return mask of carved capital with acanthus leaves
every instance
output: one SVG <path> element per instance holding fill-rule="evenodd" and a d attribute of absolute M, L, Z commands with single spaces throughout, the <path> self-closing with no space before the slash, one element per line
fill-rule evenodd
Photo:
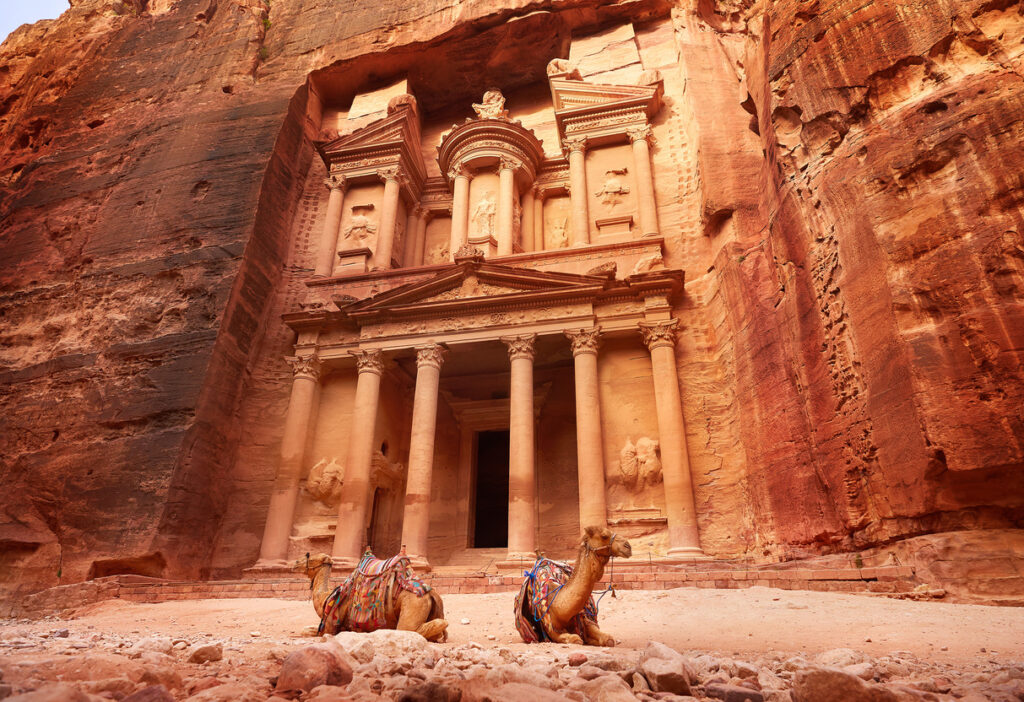
<path fill-rule="evenodd" d="M 644 343 L 652 351 L 657 348 L 666 346 L 670 347 L 674 347 L 679 320 L 674 318 L 669 320 L 654 322 L 639 322 L 639 327 L 641 331 Z"/>
<path fill-rule="evenodd" d="M 428 345 L 416 347 L 417 359 L 417 368 L 429 367 L 440 369 L 447 351 L 446 347 L 440 344 L 430 344 Z"/>
<path fill-rule="evenodd" d="M 502 155 L 499 160 L 499 170 L 509 170 L 514 171 L 520 168 L 522 165 L 521 161 L 508 156 Z"/>
<path fill-rule="evenodd" d="M 597 354 L 600 343 L 600 326 L 589 329 L 568 330 L 564 332 L 565 336 L 571 341 L 572 352 L 574 357 L 583 354 Z"/>
<path fill-rule="evenodd" d="M 513 336 L 500 337 L 500 340 L 507 345 L 510 360 L 524 359 L 533 360 L 535 351 L 534 346 L 536 338 L 536 334 Z"/>
<path fill-rule="evenodd" d="M 320 377 L 321 367 L 321 363 L 319 358 L 315 353 L 307 356 L 286 357 L 286 361 L 288 362 L 292 369 L 294 379 L 309 379 L 314 381 L 318 381 Z"/>
<path fill-rule="evenodd" d="M 453 181 L 459 177 L 463 177 L 469 179 L 473 176 L 469 168 L 462 164 L 457 164 L 450 168 L 447 174 L 448 178 Z"/>
<path fill-rule="evenodd" d="M 344 175 L 336 174 L 328 176 L 324 181 L 323 180 L 325 187 L 332 191 L 339 190 L 343 192 L 346 190 L 347 185 L 347 181 Z"/>
<path fill-rule="evenodd" d="M 588 139 L 584 136 L 570 136 L 562 139 L 562 147 L 565 152 L 570 153 L 577 151 L 582 152 L 586 151 Z"/>
<path fill-rule="evenodd" d="M 357 370 L 359 374 L 366 373 L 373 373 L 381 376 L 383 369 L 383 353 L 378 349 L 356 349 L 349 351 L 349 354 L 355 357 Z"/>
<path fill-rule="evenodd" d="M 649 144 L 654 142 L 653 132 L 649 124 L 644 126 L 627 129 L 627 134 L 631 143 L 642 140 L 646 140 Z"/>
<path fill-rule="evenodd" d="M 402 184 L 405 179 L 404 175 L 401 171 L 400 167 L 396 166 L 390 166 L 377 169 L 377 176 L 386 182 L 390 180 Z"/>

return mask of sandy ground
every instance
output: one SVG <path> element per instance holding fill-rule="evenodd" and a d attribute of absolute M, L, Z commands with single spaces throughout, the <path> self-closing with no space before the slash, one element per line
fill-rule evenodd
<path fill-rule="evenodd" d="M 630 591 L 603 598 L 600 610 L 601 628 L 616 637 L 624 648 L 643 648 L 649 640 L 659 640 L 683 652 L 720 652 L 730 655 L 811 654 L 834 648 L 851 648 L 875 656 L 907 651 L 923 661 L 950 664 L 1010 663 L 1024 661 L 1024 609 L 896 600 L 866 596 L 753 588 L 740 590 L 707 590 L 684 588 L 662 592 Z M 221 599 L 144 604 L 110 601 L 90 606 L 62 625 L 76 633 L 108 633 L 136 637 L 157 634 L 194 640 L 204 636 L 245 639 L 245 655 L 261 656 L 270 646 L 295 643 L 303 628 L 318 622 L 310 603 L 271 599 Z M 522 644 L 512 625 L 512 593 L 444 596 L 450 628 L 449 644 Z M 6 622 L 0 629 L 5 638 L 55 630 L 54 620 L 30 622 Z"/>

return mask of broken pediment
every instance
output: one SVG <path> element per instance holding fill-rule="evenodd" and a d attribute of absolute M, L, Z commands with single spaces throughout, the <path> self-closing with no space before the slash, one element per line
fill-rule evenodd
<path fill-rule="evenodd" d="M 550 84 L 556 120 L 560 132 L 566 136 L 579 135 L 595 136 L 603 134 L 623 133 L 630 127 L 643 126 L 660 110 L 663 87 L 661 82 L 637 86 L 590 83 L 569 78 L 553 77 Z"/>

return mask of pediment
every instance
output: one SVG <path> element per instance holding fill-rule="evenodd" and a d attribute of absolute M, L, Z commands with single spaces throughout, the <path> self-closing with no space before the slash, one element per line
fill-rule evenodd
<path fill-rule="evenodd" d="M 660 103 L 660 86 L 632 86 L 588 83 L 580 80 L 552 79 L 550 84 L 555 112 L 595 108 L 602 109 L 616 107 L 623 104 L 643 104 L 649 116 L 656 112 Z"/>
<path fill-rule="evenodd" d="M 419 126 L 415 111 L 410 107 L 401 107 L 390 114 L 353 132 L 319 144 L 320 153 L 328 154 L 342 152 L 354 149 L 392 144 L 399 142 L 419 143 Z"/>

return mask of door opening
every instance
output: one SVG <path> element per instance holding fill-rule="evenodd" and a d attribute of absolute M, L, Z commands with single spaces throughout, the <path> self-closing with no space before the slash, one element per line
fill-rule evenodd
<path fill-rule="evenodd" d="M 475 512 L 473 548 L 488 548 L 507 547 L 508 539 L 509 459 L 509 431 L 480 431 L 477 436 Z"/>

